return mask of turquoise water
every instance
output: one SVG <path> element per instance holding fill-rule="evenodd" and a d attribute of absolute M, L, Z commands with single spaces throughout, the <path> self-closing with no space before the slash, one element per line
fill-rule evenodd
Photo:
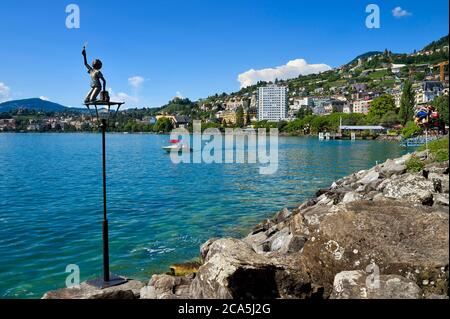
<path fill-rule="evenodd" d="M 111 267 L 112 272 L 146 280 L 155 272 L 166 272 L 171 263 L 189 260 L 198 256 L 199 245 L 213 236 L 242 236 L 249 232 L 253 226 L 263 218 L 270 216 L 285 206 L 294 206 L 312 196 L 318 188 L 329 186 L 333 181 L 350 173 L 373 166 L 375 162 L 398 156 L 405 152 L 396 143 L 369 141 L 320 141 L 316 138 L 292 137 L 281 137 L 279 141 L 279 169 L 275 175 L 259 175 L 259 164 L 173 164 L 161 148 L 168 144 L 169 136 L 112 134 L 107 136 L 108 205 L 109 210 Z M 101 228 L 102 208 L 101 185 L 101 136 L 97 134 L 0 134 L 0 298 L 40 298 L 45 291 L 63 287 L 67 276 L 65 272 L 67 264 L 77 264 L 80 268 L 82 281 L 102 274 L 102 251 Z"/>

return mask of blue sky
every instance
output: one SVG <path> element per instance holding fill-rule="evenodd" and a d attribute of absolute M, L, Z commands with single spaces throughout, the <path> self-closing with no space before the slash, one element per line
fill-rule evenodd
<path fill-rule="evenodd" d="M 325 64 L 332 67 L 342 65 L 361 53 L 388 48 L 395 52 L 411 52 L 448 33 L 448 1 L 384 0 L 307 1 L 293 0 L 208 0 L 109 1 L 103 0 L 41 1 L 1 0 L 0 8 L 0 100 L 16 99 L 42 96 L 67 106 L 79 106 L 89 88 L 89 78 L 82 64 L 81 48 L 88 41 L 88 59 L 101 58 L 104 64 L 103 72 L 114 95 L 126 100 L 128 107 L 149 107 L 160 106 L 178 94 L 195 100 L 215 93 L 236 91 L 241 86 L 237 76 L 251 69 L 257 70 L 285 65 L 291 60 L 304 59 L 310 64 Z M 381 29 L 369 29 L 365 27 L 366 6 L 371 3 L 379 5 L 381 12 Z M 80 11 L 80 29 L 66 29 L 66 6 L 71 3 L 78 4 Z M 394 17 L 392 9 L 402 7 L 403 17 Z"/>

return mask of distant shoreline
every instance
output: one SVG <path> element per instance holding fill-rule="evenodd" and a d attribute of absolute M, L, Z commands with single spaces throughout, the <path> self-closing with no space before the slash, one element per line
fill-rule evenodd
<path fill-rule="evenodd" d="M 38 132 L 40 131 L 18 132 L 7 131 L 5 132 L 0 132 L 0 134 L 100 134 L 100 131 L 96 132 L 92 131 L 71 131 L 67 132 L 63 131 L 52 131 Z M 372 136 L 368 136 L 363 138 L 356 138 L 356 140 L 362 140 L 395 141 L 399 141 L 403 138 L 399 135 L 397 136 L 381 135 L 376 135 Z M 170 132 L 159 133 L 153 132 L 122 132 L 108 131 L 107 134 L 112 134 L 135 135 L 170 135 Z M 278 136 L 281 137 L 318 137 L 318 134 L 295 134 L 283 132 L 280 132 Z M 339 138 L 338 140 L 351 140 L 348 138 Z M 189 134 L 190 135 L 194 134 L 191 131 Z M 226 133 L 221 131 L 222 135 Z"/>

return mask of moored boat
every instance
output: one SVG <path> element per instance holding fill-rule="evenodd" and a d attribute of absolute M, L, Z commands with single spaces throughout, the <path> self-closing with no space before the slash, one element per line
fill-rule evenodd
<path fill-rule="evenodd" d="M 181 142 L 183 141 L 177 140 L 170 140 L 170 145 L 162 147 L 162 149 L 169 153 L 173 151 L 179 152 L 183 152 L 183 151 L 187 152 L 191 152 L 192 150 L 192 148 L 188 147 L 190 146 Z"/>

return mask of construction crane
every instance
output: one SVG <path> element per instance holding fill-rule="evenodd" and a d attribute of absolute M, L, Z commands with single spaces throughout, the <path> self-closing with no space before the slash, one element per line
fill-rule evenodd
<path fill-rule="evenodd" d="M 440 81 L 443 82 L 445 81 L 445 66 L 449 64 L 449 61 L 445 61 L 440 63 L 439 63 L 434 67 L 439 67 L 440 69 Z"/>

